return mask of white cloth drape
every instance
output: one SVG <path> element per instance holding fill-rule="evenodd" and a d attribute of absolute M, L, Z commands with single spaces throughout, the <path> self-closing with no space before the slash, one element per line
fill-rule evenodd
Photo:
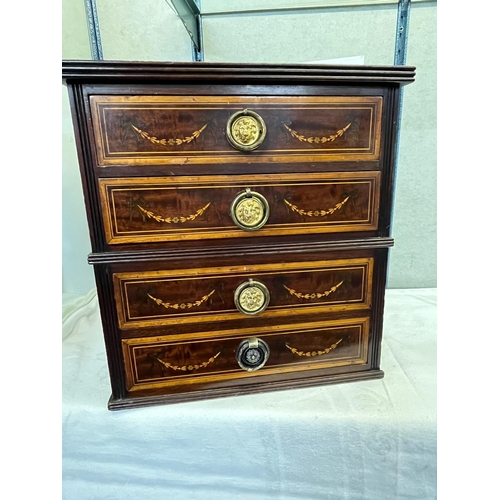
<path fill-rule="evenodd" d="M 115 412 L 105 409 L 110 392 L 104 345 L 95 292 L 70 302 L 63 315 L 63 499 L 68 500 L 150 500 L 251 500 L 390 500 L 403 499 L 426 500 L 436 498 L 436 311 L 437 293 L 435 289 L 387 290 L 381 367 L 386 373 L 385 379 L 370 381 L 294 390 Z"/>

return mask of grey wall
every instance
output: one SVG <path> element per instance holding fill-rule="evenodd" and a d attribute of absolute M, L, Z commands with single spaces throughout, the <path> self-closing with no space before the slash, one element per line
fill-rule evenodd
<path fill-rule="evenodd" d="M 407 64 L 417 66 L 417 77 L 415 83 L 405 87 L 393 226 L 395 246 L 391 251 L 388 286 L 392 288 L 436 287 L 436 35 L 436 2 L 417 3 L 411 7 Z M 397 5 L 309 10 L 274 13 L 205 16 L 203 23 L 206 61 L 286 63 L 303 62 L 360 55 L 364 56 L 366 64 L 393 64 L 397 13 Z"/>
<path fill-rule="evenodd" d="M 437 287 L 437 110 L 437 54 L 436 11 L 435 3 L 412 6 L 411 15 L 407 64 L 417 66 L 416 82 L 404 88 L 404 97 L 395 198 L 393 233 L 395 240 L 395 246 L 391 251 L 391 257 L 389 269 L 389 287 L 394 288 L 421 287 Z"/>
<path fill-rule="evenodd" d="M 405 87 L 393 230 L 396 245 L 391 251 L 389 271 L 389 288 L 436 287 L 436 2 L 414 4 L 411 9 L 409 46 L 407 64 L 417 66 L 417 82 Z M 397 6 L 391 5 L 258 14 L 212 15 L 203 17 L 203 30 L 206 61 L 291 63 L 363 55 L 367 64 L 393 64 Z M 191 44 L 182 24 L 164 0 L 97 0 L 104 59 L 191 61 Z M 86 256 L 90 249 L 74 143 L 67 104 L 66 89 L 63 89 L 63 291 L 83 294 L 94 286 L 92 270 L 86 263 Z M 88 58 L 90 54 L 83 6 L 85 0 L 63 0 L 63 58 Z"/>
<path fill-rule="evenodd" d="M 64 292 L 84 294 L 96 285 L 91 267 L 87 263 L 87 256 L 90 251 L 90 243 L 78 166 L 77 156 L 67 90 L 63 85 L 62 90 L 62 235 L 62 286 Z M 62 59 L 91 59 L 91 55 L 85 11 L 85 4 L 83 0 L 64 0 L 62 4 Z"/>
<path fill-rule="evenodd" d="M 191 61 L 191 43 L 182 23 L 164 0 L 96 0 L 104 59 L 129 60 Z M 87 263 L 87 256 L 91 249 L 72 125 L 66 87 L 62 88 L 63 107 L 62 124 L 63 137 L 62 164 L 63 187 L 62 204 L 63 219 L 62 223 L 63 291 L 68 293 L 85 294 L 95 286 L 93 270 Z M 84 0 L 63 0 L 62 37 L 64 59 L 91 59 Z"/>

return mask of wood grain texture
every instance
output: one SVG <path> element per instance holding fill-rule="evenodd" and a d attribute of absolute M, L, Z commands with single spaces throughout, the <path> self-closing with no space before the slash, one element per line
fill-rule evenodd
<path fill-rule="evenodd" d="M 125 250 L 91 253 L 88 258 L 89 264 L 138 263 L 147 263 L 178 260 L 180 262 L 186 259 L 192 259 L 196 260 L 213 257 L 217 258 L 222 255 L 231 258 L 236 256 L 245 261 L 261 256 L 270 256 L 281 255 L 285 260 L 287 255 L 316 255 L 316 253 L 351 250 L 355 252 L 359 250 L 368 250 L 380 248 L 388 248 L 394 246 L 394 239 L 388 238 L 368 237 L 364 239 L 340 239 L 340 235 L 336 235 L 336 239 L 328 240 L 322 238 L 318 241 L 311 237 L 306 240 L 300 237 L 298 241 L 294 241 L 289 237 L 286 241 L 287 245 L 283 245 L 283 238 L 277 241 L 258 243 L 252 238 L 252 245 L 243 244 L 237 240 L 233 240 L 230 245 L 198 246 L 186 248 L 177 246 L 170 248 L 151 248 L 151 244 L 136 251 L 137 245 L 131 250 Z M 267 240 L 276 240 L 274 237 Z"/>
<path fill-rule="evenodd" d="M 117 273 L 113 275 L 120 328 L 131 328 L 224 320 L 242 316 L 235 306 L 234 294 L 239 285 L 251 279 L 260 281 L 268 288 L 271 298 L 269 306 L 259 315 L 263 317 L 284 316 L 304 314 L 304 310 L 312 311 L 325 310 L 331 311 L 370 308 L 371 302 L 373 258 L 323 261 L 278 263 L 240 266 L 236 263 L 225 267 L 148 271 L 137 271 L 130 273 Z M 334 289 L 333 293 L 324 294 Z"/>
<path fill-rule="evenodd" d="M 295 98 L 306 96 L 310 98 L 331 98 L 335 96 L 346 98 L 364 98 L 385 100 L 389 90 L 386 86 L 373 84 L 367 85 L 351 86 L 344 84 L 323 85 L 319 82 L 314 85 L 285 85 L 281 84 L 267 85 L 235 84 L 211 85 L 198 81 L 185 86 L 173 83 L 168 85 L 133 83 L 129 85 L 95 84 L 88 83 L 82 86 L 87 115 L 91 115 L 90 102 L 93 96 L 105 96 L 128 97 L 151 95 L 169 97 L 177 96 L 184 98 L 194 95 L 221 97 L 223 95 L 232 98 L 236 96 L 245 97 L 251 95 L 257 98 L 268 98 L 272 96 L 287 96 Z M 311 172 L 311 167 L 316 171 L 346 171 L 379 170 L 384 151 L 381 141 L 379 159 L 371 160 L 342 161 L 324 162 L 294 162 L 292 156 L 282 163 L 253 161 L 255 151 L 248 153 L 234 151 L 235 157 L 243 156 L 247 160 L 239 163 L 224 163 L 224 174 L 240 174 L 251 164 L 251 171 L 257 174 L 275 172 L 285 173 L 298 172 Z M 104 168 L 96 168 L 96 175 L 101 177 L 142 176 L 163 176 L 186 175 L 187 170 L 192 175 L 221 174 L 221 167 L 218 163 L 172 162 L 166 163 L 147 164 L 108 165 Z M 88 131 L 92 139 L 90 144 L 94 158 L 94 166 L 98 166 L 98 151 L 93 139 L 97 132 L 91 119 L 88 119 Z M 382 114 L 385 114 L 385 104 L 382 108 Z M 385 133 L 381 133 L 382 140 Z M 381 126 L 385 126 L 383 120 Z"/>
<path fill-rule="evenodd" d="M 230 333 L 220 337 L 218 332 L 213 332 L 208 340 L 196 340 L 179 343 L 169 341 L 168 337 L 158 338 L 144 338 L 124 340 L 123 345 L 129 390 L 169 387 L 181 384 L 212 384 L 215 388 L 219 383 L 222 387 L 226 381 L 232 382 L 242 378 L 253 378 L 280 373 L 301 372 L 306 376 L 312 371 L 326 368 L 362 364 L 367 364 L 369 318 L 362 318 L 354 320 L 334 321 L 323 323 L 302 324 L 299 328 L 287 325 L 281 332 L 268 333 L 265 328 L 255 328 L 251 336 L 263 339 L 270 346 L 270 356 L 265 366 L 256 372 L 246 372 L 239 367 L 235 355 L 239 343 L 249 337 Z M 326 349 L 336 344 L 336 348 L 320 354 Z M 309 354 L 304 356 L 296 355 L 297 351 Z"/>
<path fill-rule="evenodd" d="M 95 140 L 98 165 L 142 165 L 171 163 L 184 165 L 187 174 L 192 163 L 236 163 L 336 161 L 375 160 L 379 159 L 382 104 L 382 96 L 337 97 L 313 96 L 309 97 L 273 96 L 246 97 L 240 96 L 147 96 L 90 96 L 90 103 L 95 131 Z M 265 121 L 267 133 L 263 143 L 251 153 L 244 153 L 233 148 L 226 137 L 226 126 L 231 115 L 246 108 L 256 113 Z"/>
<path fill-rule="evenodd" d="M 302 84 L 327 82 L 333 84 L 340 82 L 353 85 L 380 83 L 404 85 L 413 82 L 415 77 L 415 67 L 409 66 L 351 66 L 347 65 L 337 66 L 328 65 L 294 64 L 280 65 L 272 64 L 216 63 L 202 62 L 198 63 L 166 62 L 143 62 L 62 60 L 62 78 L 68 85 L 81 82 L 126 84 L 139 81 L 153 84 L 159 82 L 190 83 L 194 81 L 227 83 L 236 82 L 256 83 L 260 82 L 298 85 Z"/>
<path fill-rule="evenodd" d="M 100 196 L 107 242 L 113 244 L 230 238 L 255 238 L 255 233 L 249 233 L 237 227 L 229 214 L 234 199 L 249 189 L 264 197 L 269 205 L 269 219 L 257 234 L 262 236 L 359 231 L 373 230 L 377 228 L 379 206 L 380 172 L 371 172 L 333 173 L 312 173 L 307 176 L 292 174 L 249 176 L 211 176 L 167 178 L 99 179 Z"/>
<path fill-rule="evenodd" d="M 94 265 L 112 390 L 109 409 L 121 409 L 383 377 L 380 364 L 388 248 L 393 245 L 390 229 L 393 206 L 395 147 L 399 117 L 398 101 L 401 86 L 414 81 L 414 67 L 179 63 L 144 63 L 109 61 L 63 61 L 63 80 L 68 86 L 92 248 L 89 262 Z M 236 111 L 246 108 L 256 111 L 266 123 L 266 136 L 257 149 L 246 153 L 232 148 L 225 135 L 227 119 Z M 229 213 L 233 198 L 248 188 L 260 193 L 269 204 L 269 218 L 261 229 L 247 233 L 236 226 Z M 251 277 L 262 281 L 272 297 L 265 312 L 250 317 L 236 310 L 233 298 L 234 289 Z M 234 354 L 240 341 L 258 335 L 267 341 L 271 352 L 267 365 L 254 373 L 240 369 Z"/>
<path fill-rule="evenodd" d="M 235 386 L 216 388 L 200 388 L 196 386 L 184 388 L 184 392 L 175 392 L 167 394 L 161 391 L 132 391 L 122 398 L 109 397 L 108 409 L 112 411 L 170 404 L 194 402 L 200 400 L 239 396 L 278 391 L 337 384 L 338 383 L 359 382 L 384 378 L 383 370 L 359 370 L 358 366 L 349 367 L 333 368 L 328 369 L 328 373 L 317 374 L 313 377 L 299 378 L 291 376 L 284 378 L 278 375 L 262 377 L 258 380 L 252 379 L 247 383 L 241 383 Z"/>
<path fill-rule="evenodd" d="M 108 275 L 109 270 L 107 266 L 99 265 L 95 265 L 94 271 L 98 293 L 99 306 L 104 337 L 112 392 L 112 398 L 120 398 L 124 396 L 126 391 L 124 359 L 120 344 L 120 334 L 117 322 L 117 317 L 113 297 L 112 283 Z"/>

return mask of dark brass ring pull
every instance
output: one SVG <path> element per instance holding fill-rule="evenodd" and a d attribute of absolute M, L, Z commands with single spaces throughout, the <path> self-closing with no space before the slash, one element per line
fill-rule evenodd
<path fill-rule="evenodd" d="M 250 279 L 238 286 L 234 293 L 234 301 L 238 310 L 244 314 L 249 315 L 255 315 L 259 314 L 265 310 L 269 304 L 270 300 L 270 294 L 268 289 L 262 282 Z"/>
<path fill-rule="evenodd" d="M 255 371 L 263 367 L 268 360 L 270 351 L 269 347 L 266 342 L 258 338 L 251 338 L 241 342 L 236 351 L 236 358 L 238 363 L 241 368 L 247 371 Z"/>
<path fill-rule="evenodd" d="M 238 227 L 246 231 L 254 231 L 260 229 L 267 221 L 269 217 L 269 205 L 264 196 L 247 188 L 244 192 L 240 193 L 232 202 L 230 210 L 230 214 L 233 221 Z"/>
<path fill-rule="evenodd" d="M 247 109 L 234 113 L 228 120 L 226 128 L 226 136 L 230 144 L 236 149 L 243 151 L 251 151 L 259 147 L 265 139 L 267 129 L 264 121 L 261 116 L 250 110 Z"/>

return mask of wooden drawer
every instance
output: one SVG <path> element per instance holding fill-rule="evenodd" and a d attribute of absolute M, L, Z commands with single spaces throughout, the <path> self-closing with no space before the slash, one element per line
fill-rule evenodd
<path fill-rule="evenodd" d="M 319 370 L 364 365 L 368 364 L 369 317 L 324 322 L 231 331 L 216 331 L 211 333 L 211 338 L 186 340 L 172 340 L 168 337 L 123 339 L 122 344 L 126 369 L 127 389 L 131 391 L 161 388 L 166 395 L 170 391 L 191 390 L 208 385 L 213 388 L 229 384 L 251 382 L 257 378 L 280 374 L 282 380 L 291 374 L 307 377 L 316 375 Z M 250 339 L 264 341 L 268 349 L 268 359 L 262 367 L 254 371 L 246 371 L 237 361 L 238 346 Z"/>
<path fill-rule="evenodd" d="M 252 163 L 275 162 L 309 162 L 379 160 L 383 97 L 377 96 L 167 96 L 142 95 L 138 96 L 113 95 L 92 95 L 90 101 L 98 166 L 123 165 L 150 165 L 183 164 L 188 174 L 190 164 L 225 163 L 248 163 L 250 155 Z M 245 110 L 257 114 L 264 124 L 263 130 L 249 114 L 227 126 L 232 115 Z M 253 141 L 259 135 L 260 146 L 250 152 L 236 150 L 227 137 L 232 136 L 245 147 L 252 147 Z"/>
<path fill-rule="evenodd" d="M 92 248 L 89 261 L 94 267 L 112 390 L 110 410 L 317 385 L 381 378 L 380 359 L 388 249 L 393 243 L 390 233 L 401 86 L 413 81 L 416 68 L 383 66 L 275 65 L 93 61 L 65 61 L 62 75 L 68 85 Z M 250 372 L 241 364 L 241 343 L 248 342 L 248 353 L 267 345 L 264 366 Z"/>
<path fill-rule="evenodd" d="M 289 174 L 252 176 L 248 175 L 124 179 L 100 179 L 99 184 L 106 239 L 109 244 L 117 244 L 247 237 L 257 234 L 261 236 L 367 231 L 377 229 L 378 221 L 380 190 L 380 171 L 367 172 L 313 173 L 307 175 Z"/>
<path fill-rule="evenodd" d="M 374 261 L 373 257 L 361 258 L 275 263 L 213 267 L 113 273 L 114 288 L 120 329 L 127 329 L 168 325 L 249 319 L 257 315 L 264 318 L 285 317 L 321 312 L 342 311 L 369 308 L 371 304 L 371 293 Z"/>

